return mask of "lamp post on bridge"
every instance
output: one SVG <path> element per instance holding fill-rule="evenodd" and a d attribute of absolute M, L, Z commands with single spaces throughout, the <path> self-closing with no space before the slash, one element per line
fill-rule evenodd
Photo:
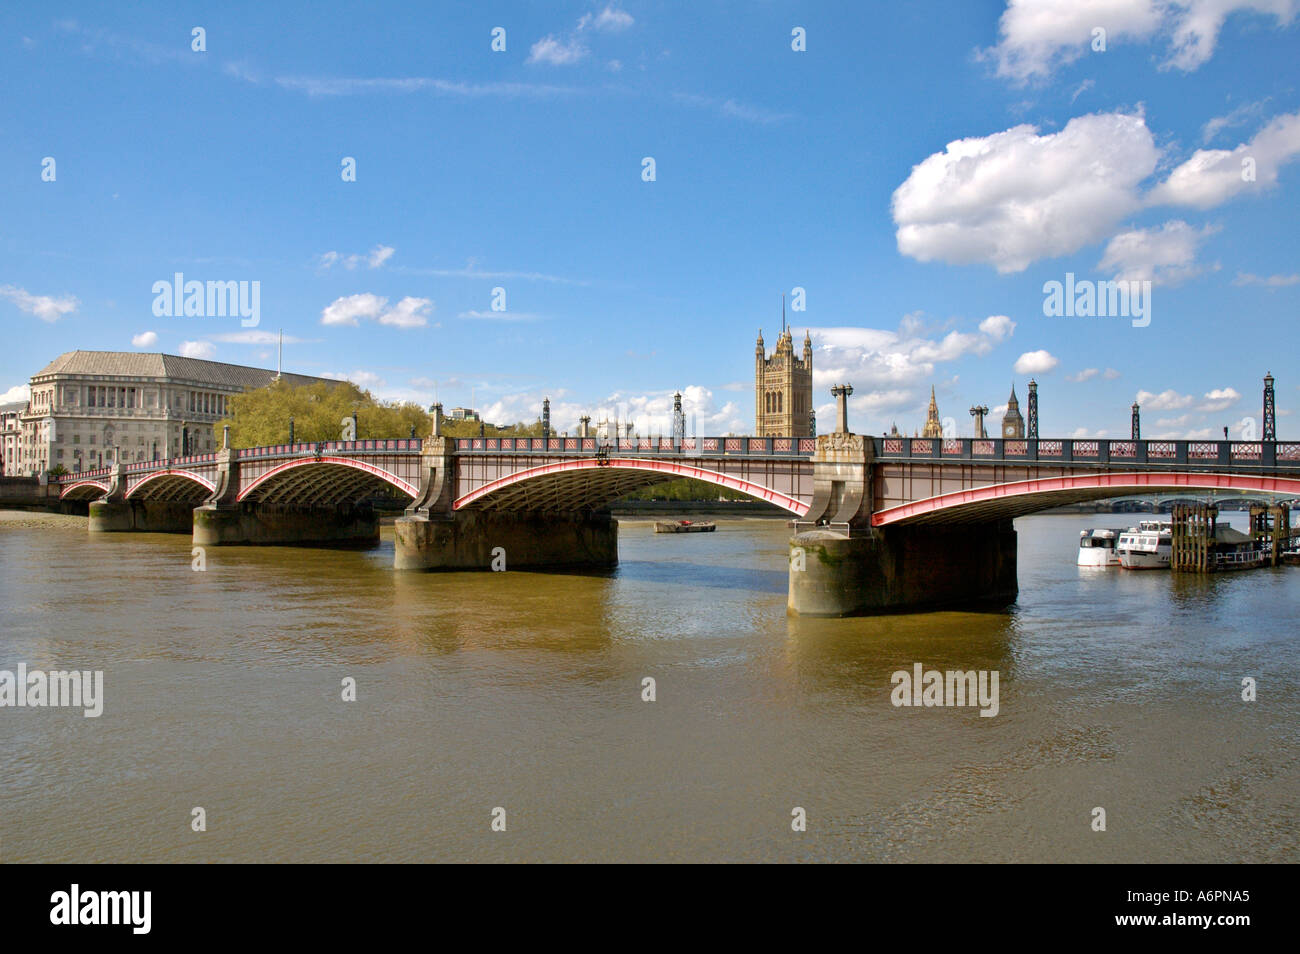
<path fill-rule="evenodd" d="M 849 433 L 847 421 L 847 399 L 853 392 L 853 387 L 849 384 L 832 386 L 831 393 L 837 402 L 836 433 L 844 434 Z"/>
<path fill-rule="evenodd" d="M 987 437 L 984 426 L 984 416 L 990 412 L 988 406 L 979 405 L 970 407 L 970 414 L 975 418 L 975 438 L 982 439 Z"/>
<path fill-rule="evenodd" d="M 1271 373 L 1267 373 L 1264 379 L 1263 432 L 1262 440 L 1267 442 L 1276 441 L 1275 415 L 1274 379 Z"/>
<path fill-rule="evenodd" d="M 1037 440 L 1039 436 L 1038 405 L 1038 387 L 1036 380 L 1032 379 L 1029 383 L 1027 430 L 1027 438 L 1031 440 Z"/>
<path fill-rule="evenodd" d="M 1131 408 L 1132 415 L 1131 432 L 1131 438 L 1134 442 L 1140 440 L 1140 434 L 1141 430 L 1140 423 L 1140 405 L 1135 401 Z"/>

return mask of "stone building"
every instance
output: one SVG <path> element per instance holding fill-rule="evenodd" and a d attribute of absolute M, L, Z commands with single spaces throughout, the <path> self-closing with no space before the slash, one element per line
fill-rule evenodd
<path fill-rule="evenodd" d="M 811 437 L 815 430 L 812 384 L 812 345 L 810 336 L 806 331 L 801 358 L 795 355 L 791 331 L 784 327 L 771 357 L 766 354 L 764 341 L 760 329 L 755 354 L 756 436 Z"/>
<path fill-rule="evenodd" d="M 30 379 L 31 395 L 19 416 L 21 430 L 16 474 L 35 475 L 61 465 L 70 473 L 109 465 L 117 448 L 123 463 L 205 453 L 218 449 L 211 425 L 227 415 L 229 398 L 246 390 L 266 386 L 278 377 L 275 371 L 158 353 L 76 351 L 62 354 Z M 283 373 L 282 378 L 294 385 L 313 384 L 327 379 Z"/>
<path fill-rule="evenodd" d="M 0 404 L 0 475 L 15 476 L 20 475 L 21 437 L 22 433 L 20 416 L 27 406 L 26 402 Z"/>
<path fill-rule="evenodd" d="M 1002 421 L 1002 438 L 1007 439 L 1023 439 L 1025 435 L 1025 421 L 1019 409 L 1019 403 L 1013 385 L 1007 404 L 1007 409 Z"/>

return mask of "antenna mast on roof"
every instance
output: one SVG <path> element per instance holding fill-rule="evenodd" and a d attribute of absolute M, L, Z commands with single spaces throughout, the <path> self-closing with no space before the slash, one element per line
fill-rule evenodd
<path fill-rule="evenodd" d="M 277 370 L 276 377 L 278 380 L 281 376 L 282 370 L 282 348 L 283 334 L 282 329 L 279 332 L 277 352 Z"/>

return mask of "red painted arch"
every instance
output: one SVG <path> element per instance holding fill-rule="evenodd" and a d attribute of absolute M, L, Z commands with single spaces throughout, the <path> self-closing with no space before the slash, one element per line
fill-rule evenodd
<path fill-rule="evenodd" d="M 419 496 L 419 489 L 398 477 L 380 468 L 366 462 L 340 457 L 309 457 L 286 461 L 270 469 L 258 477 L 238 493 L 237 500 L 242 501 L 251 493 L 261 485 L 277 475 L 293 469 L 324 464 L 333 464 L 361 471 L 380 478 L 413 498 Z"/>
<path fill-rule="evenodd" d="M 60 499 L 64 498 L 73 491 L 79 488 L 92 487 L 99 489 L 102 493 L 107 494 L 109 490 L 109 485 L 100 481 L 88 480 L 81 480 L 67 486 L 60 491 Z"/>
<path fill-rule="evenodd" d="M 658 472 L 675 477 L 685 477 L 697 479 L 742 492 L 774 504 L 799 516 L 806 514 L 810 505 L 787 495 L 748 481 L 717 472 L 672 461 L 632 458 L 611 458 L 607 461 L 588 459 L 564 460 L 520 471 L 490 482 L 457 499 L 454 504 L 454 509 L 460 509 L 496 491 L 534 478 L 557 473 L 602 468 Z"/>
<path fill-rule="evenodd" d="M 183 470 L 166 469 L 151 473 L 133 485 L 127 492 L 126 496 L 131 497 L 144 485 L 155 479 L 166 476 L 177 476 L 190 479 L 203 487 L 210 493 L 215 491 L 215 483 L 195 473 Z"/>
<path fill-rule="evenodd" d="M 1186 488 L 1235 490 L 1285 494 L 1300 494 L 1300 479 L 1293 478 L 1217 473 L 1184 472 L 1168 473 L 1155 472 L 1131 473 L 1091 473 L 998 484 L 939 495 L 879 511 L 872 515 L 872 526 L 883 526 L 954 508 L 1004 499 L 1077 490 L 1114 489 L 1116 497 L 1133 491 L 1162 491 Z M 1044 506 L 1056 506 L 1061 500 L 1053 500 Z"/>

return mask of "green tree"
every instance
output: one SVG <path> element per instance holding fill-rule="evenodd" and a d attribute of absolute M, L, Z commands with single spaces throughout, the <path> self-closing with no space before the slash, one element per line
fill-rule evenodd
<path fill-rule="evenodd" d="M 287 443 L 289 438 L 289 420 L 294 419 L 294 442 L 305 443 L 342 439 L 343 418 L 357 417 L 356 440 L 408 438 L 414 425 L 416 437 L 427 436 L 430 428 L 430 415 L 414 403 L 383 402 L 350 382 L 326 383 L 294 386 L 281 379 L 267 386 L 234 396 L 230 403 L 230 417 L 214 424 L 214 435 L 221 434 L 223 426 L 230 425 L 232 447 L 250 447 Z"/>

